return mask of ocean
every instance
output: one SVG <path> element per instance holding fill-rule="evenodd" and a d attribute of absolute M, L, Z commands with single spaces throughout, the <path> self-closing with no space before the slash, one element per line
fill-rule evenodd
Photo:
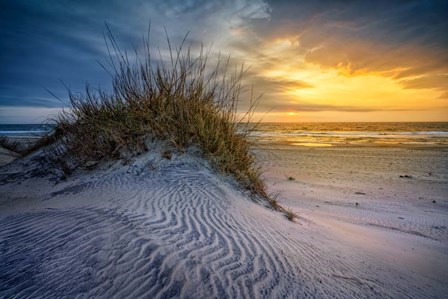
<path fill-rule="evenodd" d="M 300 146 L 313 146 L 324 147 L 346 145 L 423 145 L 444 146 L 448 146 L 448 122 L 398 122 L 394 123 L 388 122 L 311 122 L 307 123 L 261 123 L 256 126 L 253 136 L 258 142 L 263 143 L 286 144 Z"/>
<path fill-rule="evenodd" d="M 423 145 L 448 146 L 448 122 L 399 122 L 395 123 L 385 122 L 319 122 L 321 123 L 312 122 L 304 123 L 261 123 L 257 125 L 251 137 L 261 143 L 288 144 L 298 146 L 314 146 L 323 147 L 343 145 Z M 8 125 L 0 124 L 0 136 L 17 137 L 38 137 L 53 129 L 52 124 L 20 124 Z"/>
<path fill-rule="evenodd" d="M 55 127 L 50 124 L 0 124 L 0 136 L 15 137 L 22 137 L 26 138 L 33 137 L 37 137 L 41 136 L 50 131 Z"/>

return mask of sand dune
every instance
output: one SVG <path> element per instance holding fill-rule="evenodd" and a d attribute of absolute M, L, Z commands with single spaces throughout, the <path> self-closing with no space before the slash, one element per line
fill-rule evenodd
<path fill-rule="evenodd" d="M 39 154 L 0 168 L 0 298 L 49 298 L 53 297 L 100 298 L 293 298 L 427 298 L 442 297 L 448 294 L 446 287 L 434 286 L 430 280 L 416 273 L 406 272 L 385 261 L 378 260 L 359 249 L 340 242 L 337 235 L 319 225 L 310 225 L 310 220 L 299 219 L 299 223 L 288 222 L 283 214 L 277 213 L 252 200 L 248 194 L 240 190 L 232 179 L 216 174 L 205 161 L 191 153 L 165 160 L 154 152 L 141 157 L 127 165 L 116 164 L 105 166 L 95 172 L 84 170 L 78 172 L 66 181 L 56 182 L 49 176 L 39 172 Z"/>
<path fill-rule="evenodd" d="M 16 158 L 12 152 L 0 146 L 0 167 L 9 163 L 10 163 L 16 159 L 14 158 Z"/>

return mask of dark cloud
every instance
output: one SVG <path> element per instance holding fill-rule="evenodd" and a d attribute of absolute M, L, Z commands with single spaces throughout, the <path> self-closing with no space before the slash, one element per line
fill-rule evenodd
<path fill-rule="evenodd" d="M 377 72 L 395 79 L 406 88 L 428 88 L 448 92 L 446 76 L 448 72 L 448 1 L 282 1 L 242 0 L 220 1 L 193 0 L 187 1 L 163 0 L 146 1 L 142 0 L 129 1 L 111 0 L 88 1 L 50 0 L 46 1 L 30 0 L 0 1 L 0 63 L 2 67 L 0 74 L 0 107 L 27 107 L 60 108 L 61 103 L 48 94 L 46 87 L 62 98 L 66 98 L 66 91 L 60 81 L 77 91 L 82 89 L 86 82 L 109 89 L 111 80 L 95 61 L 107 59 L 107 50 L 104 44 L 103 33 L 107 21 L 122 47 L 130 50 L 140 45 L 141 36 L 147 28 L 150 19 L 152 24 L 151 39 L 154 45 L 162 47 L 166 44 L 164 30 L 165 26 L 173 42 L 177 43 L 190 31 L 190 42 L 196 48 L 202 41 L 206 46 L 214 41 L 214 49 L 233 54 L 235 61 L 247 60 L 254 68 L 252 81 L 257 89 L 269 96 L 265 106 L 290 107 L 288 98 L 278 96 L 289 89 L 314 88 L 307 82 L 299 81 L 261 78 L 257 71 L 285 63 L 282 54 L 288 57 L 288 67 L 300 69 L 304 62 L 318 65 L 324 68 L 344 67 L 350 74 L 355 75 L 360 72 Z M 265 41 L 286 37 L 294 46 L 285 53 L 265 52 L 260 50 Z M 328 110 L 337 111 L 360 111 L 355 107 L 303 104 L 299 108 L 308 111 Z"/>
<path fill-rule="evenodd" d="M 178 44 L 189 30 L 191 31 L 189 44 L 196 46 L 202 41 L 207 45 L 214 41 L 218 47 L 223 47 L 223 41 L 228 40 L 228 32 L 232 26 L 238 27 L 242 20 L 266 16 L 266 5 L 259 1 L 233 1 L 223 2 L 218 0 L 210 1 L 145 1 L 141 0 L 129 1 L 112 0 L 88 1 L 51 0 L 47 1 L 27 0 L 2 1 L 0 8 L 0 63 L 2 67 L 0 74 L 0 107 L 60 107 L 61 103 L 56 99 L 52 98 L 45 89 L 49 89 L 62 98 L 67 99 L 67 93 L 60 81 L 76 90 L 82 90 L 86 82 L 110 90 L 110 78 L 98 64 L 96 60 L 105 61 L 108 55 L 103 36 L 106 21 L 122 48 L 132 51 L 134 47 L 140 47 L 142 35 L 147 30 L 150 20 L 153 25 L 151 31 L 151 40 L 153 47 L 166 47 L 165 27 L 174 45 Z"/>
<path fill-rule="evenodd" d="M 13 107 L 39 107 L 54 108 L 64 106 L 67 106 L 63 104 L 55 101 L 54 97 L 49 96 L 45 97 L 41 97 L 35 96 L 31 97 L 25 96 L 20 96 L 20 91 L 16 94 L 12 95 L 2 95 L 1 100 L 2 106 Z"/>

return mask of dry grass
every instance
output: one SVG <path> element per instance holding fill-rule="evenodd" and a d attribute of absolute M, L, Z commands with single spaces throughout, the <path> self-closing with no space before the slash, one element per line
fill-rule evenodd
<path fill-rule="evenodd" d="M 275 200 L 269 197 L 266 192 L 266 187 L 260 176 L 260 170 L 255 166 L 247 137 L 253 127 L 249 122 L 258 98 L 252 101 L 243 121 L 237 118 L 238 99 L 242 89 L 241 81 L 247 70 L 242 66 L 229 71 L 229 59 L 218 58 L 213 68 L 207 67 L 208 53 L 202 50 L 194 57 L 189 48 L 183 49 L 184 41 L 174 52 L 168 39 L 170 62 L 155 64 L 151 62 L 149 38 L 144 38 L 145 52 L 141 54 L 135 51 L 137 59 L 131 63 L 126 52 L 121 51 L 109 29 L 106 40 L 109 51 L 111 74 L 113 81 L 113 92 L 109 93 L 92 89 L 88 85 L 84 94 L 75 94 L 69 90 L 70 108 L 59 115 L 55 121 L 58 134 L 57 142 L 47 150 L 48 159 L 66 175 L 70 174 L 73 169 L 89 162 L 107 159 L 118 159 L 137 155 L 145 151 L 145 140 L 151 138 L 168 141 L 174 148 L 183 151 L 192 145 L 200 148 L 204 157 L 220 172 L 231 175 L 246 189 L 268 201 L 275 210 L 286 212 Z M 162 157 L 171 159 L 171 152 L 165 152 Z"/>
<path fill-rule="evenodd" d="M 298 218 L 298 216 L 295 212 L 294 213 L 292 209 L 286 209 L 285 213 L 288 220 L 295 222 L 293 221 Z"/>
<path fill-rule="evenodd" d="M 138 58 L 132 62 L 128 59 L 128 55 L 120 50 L 112 34 L 108 31 L 106 43 L 110 52 L 110 73 L 113 79 L 113 93 L 108 93 L 95 90 L 87 85 L 85 94 L 76 94 L 69 91 L 70 108 L 59 115 L 55 121 L 56 127 L 62 134 L 63 138 L 59 139 L 57 146 L 64 149 L 64 154 L 74 158 L 73 167 L 79 167 L 90 161 L 121 158 L 140 154 L 146 150 L 144 143 L 148 137 L 167 141 L 181 151 L 188 147 L 195 145 L 201 149 L 204 155 L 219 172 L 233 175 L 244 187 L 261 196 L 267 197 L 265 185 L 260 178 L 260 172 L 254 165 L 254 159 L 249 150 L 250 145 L 246 137 L 250 133 L 249 122 L 253 107 L 258 100 L 253 101 L 244 121 L 237 119 L 238 98 L 242 89 L 241 81 L 247 69 L 242 66 L 229 71 L 229 59 L 219 58 L 213 68 L 207 67 L 208 53 L 203 50 L 196 56 L 192 55 L 190 49 L 184 49 L 183 42 L 177 50 L 172 50 L 169 40 L 170 62 L 155 64 L 151 62 L 149 39 L 144 39 L 145 50 L 143 54 L 136 53 Z M 55 160 L 62 153 L 54 149 L 48 153 Z"/>

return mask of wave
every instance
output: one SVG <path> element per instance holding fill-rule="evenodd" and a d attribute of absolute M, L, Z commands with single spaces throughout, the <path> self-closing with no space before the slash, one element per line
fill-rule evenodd
<path fill-rule="evenodd" d="M 253 137 L 255 141 L 264 142 L 274 142 L 289 143 L 295 145 L 303 143 L 310 144 L 314 143 L 319 144 L 331 144 L 335 145 L 340 144 L 389 144 L 439 145 L 448 145 L 448 131 L 411 131 L 389 132 L 355 131 L 292 131 L 278 130 L 262 131 L 260 130 L 253 133 Z"/>
<path fill-rule="evenodd" d="M 20 130 L 22 131 L 16 130 L 12 130 L 8 131 L 0 131 L 0 135 L 10 136 L 13 135 L 23 135 L 21 134 L 29 135 L 44 134 L 49 131 L 43 130 Z"/>
<path fill-rule="evenodd" d="M 377 136 L 381 137 L 386 136 L 393 136 L 397 135 L 401 136 L 426 135 L 448 136 L 448 132 L 444 131 L 438 131 L 416 132 L 366 132 L 332 132 L 310 132 L 306 131 L 302 132 L 293 132 L 271 131 L 259 131 L 255 133 L 255 135 L 270 136 L 276 136 L 280 135 L 285 136 L 360 136 L 364 136 L 368 137 Z"/>

